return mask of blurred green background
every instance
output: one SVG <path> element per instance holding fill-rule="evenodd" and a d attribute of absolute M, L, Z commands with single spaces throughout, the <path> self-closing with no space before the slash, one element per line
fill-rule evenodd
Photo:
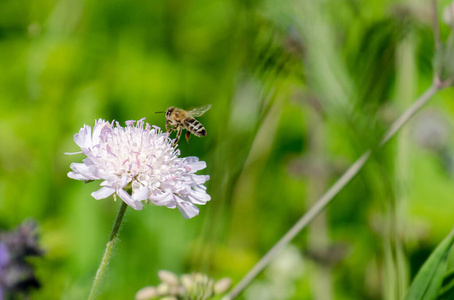
<path fill-rule="evenodd" d="M 119 206 L 112 198 L 96 202 L 89 194 L 98 189 L 99 182 L 87 184 L 67 178 L 70 162 L 81 162 L 82 156 L 66 156 L 62 153 L 78 151 L 72 137 L 85 124 L 93 126 L 96 118 L 123 121 L 145 117 L 147 122 L 164 128 L 164 115 L 153 113 L 174 106 L 186 108 L 212 104 L 212 109 L 199 119 L 207 129 L 208 137 L 179 142 L 182 156 L 195 155 L 207 162 L 207 169 L 198 172 L 212 176 L 207 185 L 212 199 L 193 220 L 184 220 L 179 211 L 150 205 L 139 211 L 129 210 L 99 299 L 132 299 L 141 287 L 158 284 L 157 271 L 164 268 L 178 274 L 200 271 L 216 278 L 229 277 L 236 283 L 250 269 L 362 152 L 375 144 L 392 121 L 430 85 L 432 78 L 433 39 L 430 1 L 353 0 L 297 1 L 246 0 L 176 1 L 1 0 L 0 13 L 0 229 L 10 230 L 29 217 L 39 222 L 40 238 L 46 256 L 33 262 L 43 287 L 32 294 L 31 299 L 86 299 Z M 423 261 L 454 225 L 454 188 L 453 89 L 438 93 L 430 104 L 399 133 L 398 137 L 372 158 L 365 168 L 337 198 L 247 290 L 240 299 L 400 299 Z M 440 28 L 443 40 L 449 33 L 449 27 L 441 23 Z M 439 1 L 440 16 L 449 1 Z"/>

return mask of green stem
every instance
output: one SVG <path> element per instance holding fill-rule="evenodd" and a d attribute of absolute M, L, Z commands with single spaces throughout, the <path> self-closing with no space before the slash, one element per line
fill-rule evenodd
<path fill-rule="evenodd" d="M 334 198 L 359 172 L 371 156 L 372 149 L 369 149 L 359 158 L 353 163 L 350 167 L 315 203 L 293 226 L 252 268 L 234 288 L 222 300 L 230 300 L 236 298 L 249 284 L 269 263 L 284 247 L 292 241 L 294 237 L 312 221 Z M 402 127 L 414 115 L 429 101 L 436 92 L 440 90 L 443 86 L 434 82 L 394 123 L 390 127 L 381 140 L 380 147 L 383 147 Z"/>
<path fill-rule="evenodd" d="M 101 284 L 103 278 L 113 252 L 113 248 L 114 248 L 125 213 L 127 206 L 125 202 L 121 201 L 121 205 L 116 218 L 108 243 L 107 243 L 105 252 L 100 265 L 96 274 L 88 299 L 93 300 L 97 297 Z"/>

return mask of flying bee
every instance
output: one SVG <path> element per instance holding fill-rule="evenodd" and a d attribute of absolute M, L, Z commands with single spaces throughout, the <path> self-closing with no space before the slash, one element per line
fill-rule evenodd
<path fill-rule="evenodd" d="M 199 121 L 194 118 L 202 115 L 211 108 L 211 105 L 205 105 L 188 111 L 171 106 L 165 111 L 166 117 L 166 131 L 170 134 L 173 130 L 177 131 L 176 139 L 174 141 L 172 145 L 173 146 L 179 141 L 183 129 L 186 129 L 185 137 L 187 142 L 192 134 L 199 137 L 206 136 L 207 133 L 204 127 Z M 158 113 L 165 113 L 163 112 L 155 112 Z"/>

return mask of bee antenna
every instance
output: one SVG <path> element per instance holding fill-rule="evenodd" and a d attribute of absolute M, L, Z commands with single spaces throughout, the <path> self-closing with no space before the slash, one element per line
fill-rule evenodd
<path fill-rule="evenodd" d="M 155 112 L 155 114 L 160 113 L 165 113 L 165 111 L 157 111 L 159 112 Z"/>

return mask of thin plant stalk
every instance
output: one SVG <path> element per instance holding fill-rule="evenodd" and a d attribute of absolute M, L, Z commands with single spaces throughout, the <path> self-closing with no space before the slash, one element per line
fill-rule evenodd
<path fill-rule="evenodd" d="M 124 201 L 121 201 L 121 205 L 114 223 L 110 237 L 108 242 L 100 265 L 97 271 L 88 299 L 92 300 L 96 299 L 100 289 L 102 281 L 108 265 L 113 253 L 113 249 L 116 243 L 121 225 L 124 218 L 125 213 L 128 206 Z"/>
<path fill-rule="evenodd" d="M 230 292 L 230 293 L 223 298 L 224 300 L 233 299 L 241 293 L 249 284 L 269 263 L 281 250 L 325 208 L 334 198 L 359 172 L 371 156 L 372 150 L 368 149 L 361 157 L 355 161 L 347 171 L 328 189 L 326 193 L 319 198 L 316 202 L 295 224 L 255 265 Z M 402 127 L 412 117 L 429 101 L 436 92 L 446 86 L 434 80 L 433 84 L 392 124 L 379 143 L 380 147 L 384 146 Z"/>
<path fill-rule="evenodd" d="M 433 15 L 432 18 L 434 34 L 434 43 L 436 51 L 439 51 L 441 48 L 440 32 L 439 23 L 438 13 L 437 9 L 438 5 L 437 4 L 437 0 L 432 0 L 432 11 Z"/>

